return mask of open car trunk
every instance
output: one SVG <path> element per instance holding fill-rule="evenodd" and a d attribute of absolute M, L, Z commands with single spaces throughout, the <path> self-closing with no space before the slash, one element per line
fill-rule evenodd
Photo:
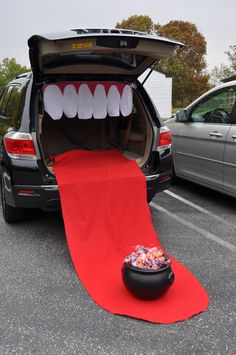
<path fill-rule="evenodd" d="M 153 129 L 150 122 L 150 118 L 139 93 L 132 85 L 119 82 L 59 82 L 42 86 L 41 100 L 38 125 L 39 137 L 46 165 L 52 171 L 52 157 L 74 149 L 97 150 L 119 149 L 127 158 L 136 160 L 140 167 L 148 161 L 153 141 Z"/>
<path fill-rule="evenodd" d="M 93 150 L 120 149 L 129 159 L 135 159 L 141 167 L 149 158 L 154 135 L 151 119 L 139 93 L 132 85 L 143 72 L 161 59 L 171 55 L 180 42 L 162 37 L 130 30 L 110 29 L 73 29 L 66 32 L 57 34 L 35 35 L 28 40 L 30 60 L 34 78 L 34 82 L 37 87 L 43 83 L 49 83 L 42 86 L 43 107 L 40 113 L 38 127 L 40 140 L 43 153 L 46 162 L 50 161 L 51 156 L 75 149 L 89 149 Z M 95 82 L 98 78 L 104 80 L 117 80 L 114 82 Z M 84 82 L 71 82 L 79 77 Z M 67 82 L 60 82 L 61 78 L 66 78 Z"/>

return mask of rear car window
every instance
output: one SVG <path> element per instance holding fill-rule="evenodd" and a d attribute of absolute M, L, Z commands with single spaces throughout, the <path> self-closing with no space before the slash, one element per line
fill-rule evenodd
<path fill-rule="evenodd" d="M 51 69 L 59 66 L 59 67 L 64 65 L 68 66 L 82 64 L 91 64 L 102 65 L 115 66 L 126 69 L 130 69 L 135 68 L 144 60 L 145 56 L 138 55 L 131 53 L 125 53 L 114 51 L 113 53 L 109 51 L 110 52 L 103 52 L 89 51 L 79 51 L 77 55 L 73 52 L 69 52 L 60 54 L 48 54 L 43 56 L 43 67 L 46 69 Z"/>
<path fill-rule="evenodd" d="M 0 115 L 4 116 L 8 115 L 6 113 L 7 106 L 11 93 L 13 89 L 13 86 L 10 86 L 6 88 L 1 97 L 0 102 Z"/>
<path fill-rule="evenodd" d="M 0 103 L 0 115 L 1 115 L 3 119 L 1 128 L 3 133 L 5 132 L 6 133 L 9 128 L 16 129 L 18 129 L 20 125 L 21 115 L 23 110 L 25 94 L 25 89 L 21 85 L 17 85 L 16 84 L 9 86 L 6 91 L 1 98 Z"/>
<path fill-rule="evenodd" d="M 20 122 L 20 118 L 22 110 L 22 100 L 21 87 L 19 86 L 14 86 L 10 96 L 6 110 L 6 115 L 10 118 L 12 126 L 14 127 L 18 126 L 19 122 Z"/>

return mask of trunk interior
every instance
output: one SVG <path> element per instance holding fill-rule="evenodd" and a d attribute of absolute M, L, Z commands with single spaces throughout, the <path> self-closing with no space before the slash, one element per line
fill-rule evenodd
<path fill-rule="evenodd" d="M 39 112 L 38 129 L 41 146 L 43 153 L 45 162 L 49 170 L 53 173 L 52 156 L 60 154 L 74 149 L 97 150 L 117 149 L 122 151 L 124 156 L 137 162 L 140 167 L 145 164 L 149 157 L 153 140 L 153 129 L 151 124 L 149 115 L 140 98 L 140 94 L 132 87 L 132 110 L 125 118 L 120 112 L 119 116 L 113 117 L 109 116 L 109 112 L 104 119 L 95 119 L 93 116 L 89 119 L 81 119 L 77 117 L 67 117 L 63 111 L 60 118 L 53 119 L 46 109 L 46 104 L 42 97 Z"/>

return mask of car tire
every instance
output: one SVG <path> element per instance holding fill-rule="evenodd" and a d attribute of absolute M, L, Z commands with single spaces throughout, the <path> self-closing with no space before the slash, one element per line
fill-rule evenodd
<path fill-rule="evenodd" d="M 5 190 L 2 178 L 1 181 L 1 193 L 2 211 L 5 222 L 9 224 L 19 222 L 28 219 L 28 213 L 26 209 L 20 208 L 16 208 L 8 204 L 6 200 Z"/>
<path fill-rule="evenodd" d="M 175 172 L 174 164 L 172 163 L 171 179 L 171 184 L 172 184 L 176 183 L 177 179 L 178 179 Z"/>

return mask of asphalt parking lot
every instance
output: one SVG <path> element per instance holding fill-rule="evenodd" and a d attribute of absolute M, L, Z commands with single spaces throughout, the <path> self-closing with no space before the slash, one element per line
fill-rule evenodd
<path fill-rule="evenodd" d="M 164 249 L 192 271 L 208 291 L 210 298 L 210 305 L 208 310 L 186 321 L 167 325 L 154 324 L 139 320 L 110 314 L 96 305 L 90 298 L 78 280 L 73 267 L 67 247 L 62 219 L 60 213 L 45 214 L 38 212 L 34 214 L 32 220 L 16 225 L 6 225 L 0 214 L 0 354 L 154 354 L 215 354 L 236 355 L 236 315 L 235 311 L 236 249 L 236 200 L 181 180 L 168 191 L 157 195 L 152 203 L 151 210 L 154 225 Z"/>

